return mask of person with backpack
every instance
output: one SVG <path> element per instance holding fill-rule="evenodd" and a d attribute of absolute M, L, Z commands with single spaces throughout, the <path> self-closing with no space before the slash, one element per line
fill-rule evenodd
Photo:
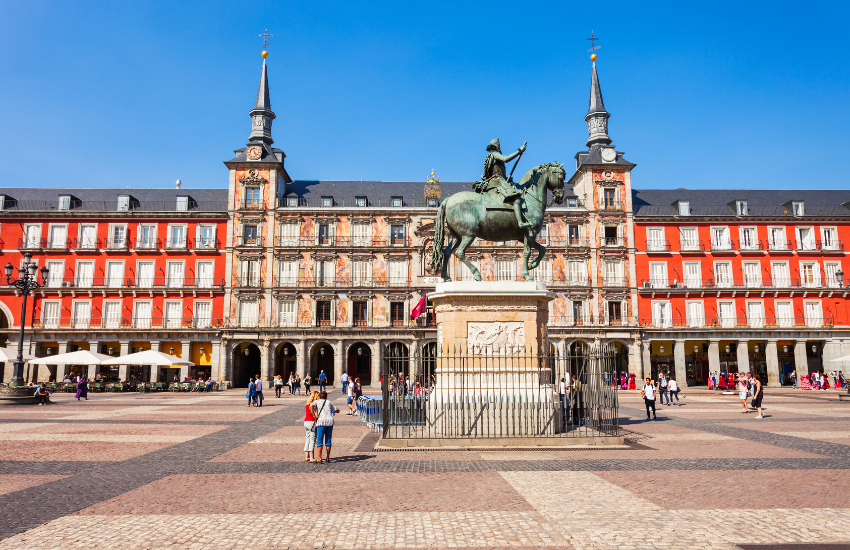
<path fill-rule="evenodd" d="M 252 401 L 256 401 L 256 396 L 254 382 L 252 378 L 249 378 L 248 388 L 246 393 L 246 397 L 248 401 L 247 407 L 251 407 Z"/>
<path fill-rule="evenodd" d="M 681 405 L 678 394 L 679 390 L 676 380 L 673 378 L 671 378 L 668 383 L 668 393 L 669 391 L 667 406 L 672 405 L 672 398 L 675 397 L 677 401 L 677 406 Z"/>
<path fill-rule="evenodd" d="M 327 376 L 323 370 L 322 370 L 319 375 L 318 379 L 319 387 L 319 391 L 321 392 L 326 392 Z"/>
<path fill-rule="evenodd" d="M 656 389 L 650 377 L 645 377 L 645 383 L 641 391 L 641 394 L 645 401 L 645 405 L 647 414 L 647 419 L 650 419 L 650 409 L 652 412 L 652 418 L 657 420 L 656 411 L 656 406 L 655 402 L 656 396 Z"/>
<path fill-rule="evenodd" d="M 305 392 L 308 394 L 311 394 L 311 387 L 312 381 L 311 377 L 309 373 L 307 373 L 304 379 Z"/>

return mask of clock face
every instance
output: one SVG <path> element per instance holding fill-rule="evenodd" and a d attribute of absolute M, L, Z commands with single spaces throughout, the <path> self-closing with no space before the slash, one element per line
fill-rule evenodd
<path fill-rule="evenodd" d="M 613 162 L 616 158 L 616 151 L 612 148 L 603 148 L 601 154 L 602 160 L 608 162 Z"/>
<path fill-rule="evenodd" d="M 262 153 L 262 149 L 256 145 L 248 147 L 246 152 L 247 158 L 251 160 L 255 160 L 259 159 Z"/>

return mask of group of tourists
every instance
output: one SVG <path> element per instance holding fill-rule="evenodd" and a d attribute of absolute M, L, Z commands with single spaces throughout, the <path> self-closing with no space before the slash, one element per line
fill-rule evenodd
<path fill-rule="evenodd" d="M 619 385 L 620 389 L 625 390 L 636 390 L 636 375 L 633 373 L 627 373 L 623 370 L 618 381 L 615 371 L 612 384 L 615 388 Z"/>
<path fill-rule="evenodd" d="M 742 401 L 743 413 L 749 413 L 751 409 L 759 412 L 755 419 L 763 419 L 762 401 L 763 395 L 764 385 L 758 373 L 739 373 L 737 383 L 739 398 Z M 748 407 L 747 398 L 751 398 L 751 403 Z"/>
<path fill-rule="evenodd" d="M 846 380 L 842 371 L 833 371 L 827 375 L 821 372 L 814 372 L 809 375 L 809 380 L 811 389 L 815 390 L 842 389 L 846 389 Z M 832 378 L 832 384 L 830 384 L 830 378 Z"/>
<path fill-rule="evenodd" d="M 263 391 L 263 382 L 258 374 L 252 378 L 249 378 L 249 383 L 246 395 L 248 402 L 247 406 L 249 407 L 253 406 L 262 407 L 264 398 Z"/>
<path fill-rule="evenodd" d="M 312 392 L 305 406 L 304 426 L 306 431 L 305 452 L 305 462 L 313 464 L 331 463 L 332 436 L 334 424 L 334 416 L 341 411 L 328 399 L 327 392 L 323 390 Z"/>

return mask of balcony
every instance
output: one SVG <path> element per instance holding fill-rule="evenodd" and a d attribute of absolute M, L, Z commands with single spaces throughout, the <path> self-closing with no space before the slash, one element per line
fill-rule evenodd
<path fill-rule="evenodd" d="M 671 246 L 669 241 L 665 240 L 660 240 L 655 239 L 651 240 L 646 240 L 646 253 L 671 253 Z"/>
<path fill-rule="evenodd" d="M 265 242 L 264 237 L 256 236 L 237 236 L 236 245 L 238 247 L 261 247 L 265 246 Z"/>
<path fill-rule="evenodd" d="M 575 237 L 571 238 L 562 236 L 548 236 L 548 243 L 540 243 L 543 244 L 547 244 L 551 247 L 586 247 L 589 245 L 583 237 Z"/>
<path fill-rule="evenodd" d="M 173 238 L 165 240 L 165 250 L 188 250 L 188 240 L 184 238 Z"/>
<path fill-rule="evenodd" d="M 162 247 L 162 242 L 160 239 L 146 238 L 136 239 L 132 239 L 131 250 L 135 252 L 158 252 Z"/>
<path fill-rule="evenodd" d="M 836 253 L 840 254 L 844 252 L 843 241 L 835 240 L 829 240 L 827 241 L 813 241 L 806 242 L 802 241 L 798 241 L 796 250 L 798 254 L 813 253 Z"/>
<path fill-rule="evenodd" d="M 222 290 L 225 283 L 224 278 L 216 277 L 203 277 L 199 278 L 183 277 L 150 277 L 94 278 L 87 279 L 71 276 L 64 279 L 54 279 L 48 276 L 48 282 L 43 290 L 88 290 L 95 289 L 99 290 L 142 289 L 201 289 Z"/>
<path fill-rule="evenodd" d="M 723 239 L 719 240 L 711 240 L 711 253 L 734 253 L 735 249 L 735 243 L 730 239 Z"/>
<path fill-rule="evenodd" d="M 624 287 L 628 285 L 626 278 L 622 276 L 606 276 L 603 280 L 603 285 L 608 288 L 615 287 Z"/>
<path fill-rule="evenodd" d="M 599 210 L 602 211 L 623 211 L 623 203 L 620 199 L 605 198 L 600 201 Z"/>
<path fill-rule="evenodd" d="M 70 249 L 75 252 L 97 252 L 104 247 L 104 241 L 101 239 L 81 239 L 73 238 L 70 243 Z"/>
<path fill-rule="evenodd" d="M 681 239 L 680 242 L 680 253 L 691 253 L 700 254 L 705 253 L 706 249 L 705 243 L 701 240 L 687 239 Z"/>
<path fill-rule="evenodd" d="M 780 276 L 782 277 L 772 277 L 718 278 L 692 279 L 686 278 L 682 279 L 676 278 L 670 279 L 658 278 L 642 279 L 639 287 L 639 291 L 671 290 L 716 289 L 742 289 L 747 290 L 770 289 L 774 290 L 783 289 L 836 289 L 841 288 L 837 280 L 825 281 L 819 278 L 795 278 Z"/>
<path fill-rule="evenodd" d="M 202 238 L 198 238 L 189 240 L 189 248 L 196 252 L 217 252 L 221 248 L 221 244 L 219 240 L 211 238 Z"/>
<path fill-rule="evenodd" d="M 42 248 L 47 252 L 54 251 L 61 251 L 63 252 L 69 250 L 71 243 L 70 239 L 49 238 L 51 239 L 44 239 Z"/>
<path fill-rule="evenodd" d="M 112 251 L 125 251 L 129 249 L 131 243 L 129 238 L 119 237 L 111 237 L 105 241 L 105 249 Z"/>
<path fill-rule="evenodd" d="M 304 237 L 276 236 L 275 241 L 275 247 L 300 248 L 309 248 L 318 246 L 323 247 L 349 247 L 353 248 L 364 247 L 372 248 L 377 247 L 407 247 L 412 246 L 412 242 L 410 238 L 366 237 L 336 236 L 330 237 Z"/>
<path fill-rule="evenodd" d="M 794 251 L 796 247 L 794 241 L 767 240 L 768 247 L 767 248 L 769 252 L 779 253 L 786 252 L 790 253 Z"/>
<path fill-rule="evenodd" d="M 18 238 L 18 249 L 22 251 L 39 251 L 43 249 L 46 244 L 46 239 L 36 238 Z"/>
<path fill-rule="evenodd" d="M 410 287 L 411 283 L 409 277 L 383 277 L 366 279 L 346 277 L 314 277 L 300 276 L 298 277 L 289 277 L 280 279 L 276 282 L 278 287 L 290 288 L 294 287 L 303 288 L 368 288 L 391 287 Z"/>
<path fill-rule="evenodd" d="M 763 253 L 766 248 L 766 244 L 762 241 L 745 240 L 739 241 L 738 246 L 739 252 L 743 254 L 748 253 Z"/>
<path fill-rule="evenodd" d="M 624 247 L 624 237 L 609 237 L 605 236 L 607 237 L 602 237 L 602 247 Z"/>
<path fill-rule="evenodd" d="M 640 322 L 641 326 L 663 329 L 676 328 L 686 329 L 715 330 L 742 329 L 740 328 L 771 330 L 824 328 L 834 326 L 833 318 L 777 317 L 769 318 L 755 317 L 751 318 L 743 317 L 712 317 L 714 318 L 696 319 L 674 318 L 667 319 L 657 318 L 642 318 Z"/>
<path fill-rule="evenodd" d="M 199 329 L 219 329 L 227 323 L 221 318 L 205 318 L 201 317 L 171 318 L 132 317 L 116 318 L 82 318 L 65 317 L 33 321 L 33 328 L 48 330 L 89 330 L 93 329 L 110 330 L 139 330 L 184 329 L 188 328 Z"/>

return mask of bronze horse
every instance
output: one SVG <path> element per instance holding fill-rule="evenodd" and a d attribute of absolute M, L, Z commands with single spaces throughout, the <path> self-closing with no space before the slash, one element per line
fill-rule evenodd
<path fill-rule="evenodd" d="M 528 171 L 516 186 L 522 190 L 522 198 L 525 203 L 523 214 L 530 227 L 523 229 L 519 228 L 513 209 L 491 193 L 461 192 L 454 194 L 441 203 L 438 212 L 429 270 L 434 273 L 439 269 L 443 281 L 449 281 L 447 266 L 452 253 L 471 270 L 476 281 L 481 281 L 481 273 L 465 256 L 466 251 L 476 238 L 492 241 L 518 241 L 524 244 L 522 273 L 525 280 L 534 280 L 528 271 L 537 267 L 544 256 L 546 248 L 534 240 L 542 228 L 546 206 L 547 189 L 552 190 L 554 201 L 559 204 L 563 202 L 565 172 L 563 166 L 557 162 L 537 166 Z M 444 236 L 446 227 L 451 237 L 448 247 L 443 248 Z M 530 262 L 529 258 L 532 247 L 538 251 L 538 255 Z"/>

